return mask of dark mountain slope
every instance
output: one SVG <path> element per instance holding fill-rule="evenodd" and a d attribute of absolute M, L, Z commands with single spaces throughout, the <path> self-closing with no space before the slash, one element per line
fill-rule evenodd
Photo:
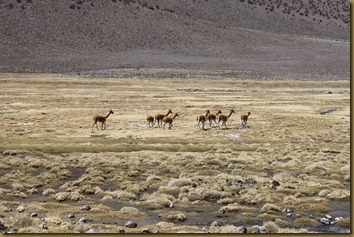
<path fill-rule="evenodd" d="M 349 4 L 343 0 L 295 0 L 291 1 L 279 0 L 177 0 L 102 0 L 98 1 L 88 0 L 0 0 L 0 71 L 27 72 L 70 72 L 129 67 L 211 69 L 244 70 L 281 70 L 283 67 L 293 73 L 324 73 L 326 69 L 330 75 L 349 74 Z M 308 68 L 304 68 L 298 63 L 308 60 Z M 325 65 L 338 63 L 337 68 L 330 69 Z M 319 61 L 315 66 L 312 59 L 316 54 Z M 291 65 L 284 64 L 284 56 L 289 60 Z M 321 41 L 306 37 L 330 39 Z"/>

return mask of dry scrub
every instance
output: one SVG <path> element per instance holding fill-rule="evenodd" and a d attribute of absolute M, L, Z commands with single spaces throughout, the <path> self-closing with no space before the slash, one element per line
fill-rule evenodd
<path fill-rule="evenodd" d="M 10 232 L 47 232 L 68 233 L 92 231 L 106 233 L 116 233 L 121 230 L 138 233 L 145 229 L 154 231 L 174 233 L 193 232 L 235 232 L 237 225 L 245 225 L 250 231 L 256 229 L 255 225 L 262 225 L 261 231 L 283 233 L 296 233 L 310 231 L 327 231 L 326 227 L 317 220 L 327 214 L 344 217 L 335 226 L 338 231 L 348 231 L 350 192 L 350 133 L 349 82 L 251 81 L 232 79 L 219 80 L 205 79 L 103 79 L 69 78 L 58 75 L 36 75 L 4 74 L 0 76 L 1 84 L 5 87 L 0 94 L 1 104 L 0 163 L 0 214 L 4 216 L 0 221 L 8 227 Z M 226 115 L 232 108 L 236 112 L 227 122 L 228 129 L 219 129 L 206 125 L 204 131 L 197 128 L 196 116 L 208 109 L 215 114 L 219 109 Z M 180 115 L 171 129 L 146 128 L 146 114 L 165 113 L 169 109 Z M 106 113 L 111 109 L 115 112 L 107 120 L 107 130 L 92 130 L 92 115 Z M 249 111 L 253 114 L 248 119 L 248 127 L 241 127 L 240 115 Z M 128 228 L 123 225 L 129 220 L 137 223 L 137 228 Z M 84 203 L 92 206 L 90 211 L 79 210 Z M 44 217 L 48 229 L 39 227 Z M 84 224 L 76 223 L 83 217 L 89 218 Z M 209 225 L 215 221 L 222 223 L 221 227 Z M 76 216 L 71 219 L 67 217 L 71 212 Z M 33 213 L 37 213 L 37 217 L 29 217 Z"/>

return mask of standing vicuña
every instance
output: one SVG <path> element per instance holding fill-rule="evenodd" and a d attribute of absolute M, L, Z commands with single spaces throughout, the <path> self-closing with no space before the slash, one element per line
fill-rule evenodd
<path fill-rule="evenodd" d="M 176 113 L 173 118 L 169 117 L 167 117 L 167 116 L 163 118 L 163 122 L 164 122 L 163 127 L 165 130 L 165 126 L 167 122 L 169 125 L 169 129 L 171 129 L 173 121 L 178 115 L 178 113 Z"/>
<path fill-rule="evenodd" d="M 246 127 L 247 125 L 248 118 L 251 113 L 252 112 L 249 112 L 246 114 L 241 115 L 241 123 L 242 127 Z"/>
<path fill-rule="evenodd" d="M 147 118 L 147 127 L 153 127 L 155 123 L 154 117 L 150 115 L 148 115 Z"/>
<path fill-rule="evenodd" d="M 99 131 L 98 125 L 97 127 L 97 122 L 101 122 L 101 130 L 107 129 L 106 128 L 106 122 L 107 118 L 111 115 L 109 114 L 114 114 L 114 113 L 111 109 L 106 116 L 100 115 L 95 115 L 93 118 L 94 122 L 92 126 L 92 132 L 93 130 L 93 126 L 96 125 L 96 127 Z"/>
<path fill-rule="evenodd" d="M 222 113 L 219 109 L 217 113 L 218 114 L 215 114 L 209 113 L 206 117 L 209 122 L 210 127 L 212 127 L 212 123 L 214 120 L 215 125 L 217 123 L 216 120 L 218 115 Z"/>
<path fill-rule="evenodd" d="M 158 126 L 159 128 L 161 124 L 162 127 L 162 120 L 165 116 L 166 117 L 171 113 L 173 113 L 170 108 L 168 112 L 166 115 L 160 114 L 156 114 L 155 117 L 156 122 L 157 120 Z"/>
<path fill-rule="evenodd" d="M 206 119 L 208 115 L 210 112 L 210 110 L 207 110 L 206 113 L 205 117 L 204 115 L 197 116 L 197 120 L 198 124 L 197 125 L 199 129 L 203 129 L 204 131 L 204 125 L 206 121 Z M 202 128 L 200 128 L 200 123 L 202 123 Z"/>
<path fill-rule="evenodd" d="M 219 116 L 218 124 L 221 120 L 222 122 L 221 127 L 222 129 L 223 124 L 227 130 L 228 129 L 226 125 L 227 120 L 229 119 L 233 112 L 234 113 L 236 112 L 232 109 L 230 112 L 230 114 L 228 116 L 221 114 Z"/>

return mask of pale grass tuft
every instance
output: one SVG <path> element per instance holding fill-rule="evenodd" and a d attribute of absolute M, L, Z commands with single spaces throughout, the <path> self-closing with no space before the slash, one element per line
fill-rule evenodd
<path fill-rule="evenodd" d="M 161 218 L 165 220 L 174 221 L 184 221 L 186 220 L 186 216 L 182 213 L 176 212 L 172 212 L 164 214 Z"/>
<path fill-rule="evenodd" d="M 336 200 L 341 199 L 349 199 L 350 197 L 350 190 L 345 190 L 340 189 L 332 191 L 326 195 L 327 198 Z"/>
<path fill-rule="evenodd" d="M 223 198 L 225 198 L 231 196 L 231 194 L 229 193 L 218 191 L 217 190 L 213 190 L 206 188 L 198 188 L 195 190 L 195 194 L 197 194 L 201 199 L 208 200 L 217 200 Z"/>
<path fill-rule="evenodd" d="M 210 226 L 209 231 L 211 233 L 236 233 L 237 227 L 233 225 L 227 225 L 225 226 Z"/>
<path fill-rule="evenodd" d="M 11 186 L 14 191 L 20 191 L 25 189 L 26 188 L 24 184 L 20 183 L 13 183 Z"/>
<path fill-rule="evenodd" d="M 175 198 L 171 195 L 160 193 L 153 193 L 151 194 L 144 194 L 141 198 L 140 200 L 142 201 L 146 201 L 146 202 L 158 204 L 164 207 L 169 207 L 170 204 L 175 201 Z"/>
<path fill-rule="evenodd" d="M 133 207 L 122 207 L 119 211 L 119 213 L 124 214 L 138 214 L 139 212 L 139 210 L 137 208 Z"/>
<path fill-rule="evenodd" d="M 279 227 L 272 221 L 268 221 L 264 223 L 263 226 L 264 228 L 266 233 L 278 233 L 279 229 Z"/>
<path fill-rule="evenodd" d="M 79 201 L 84 199 L 84 195 L 83 197 L 79 192 L 75 191 L 71 192 L 60 192 L 55 195 L 55 200 L 58 201 L 63 201 L 68 200 L 75 201 Z"/>
<path fill-rule="evenodd" d="M 261 212 L 271 213 L 280 212 L 281 210 L 281 208 L 273 204 L 267 203 L 266 205 L 265 203 L 261 209 Z"/>
<path fill-rule="evenodd" d="M 323 189 L 325 190 L 321 190 L 318 194 L 319 197 L 324 197 L 330 193 L 332 192 L 328 189 Z"/>
<path fill-rule="evenodd" d="M 48 196 L 55 193 L 55 190 L 51 188 L 47 188 L 49 189 L 44 190 L 42 194 L 44 195 L 42 196 Z"/>
<path fill-rule="evenodd" d="M 74 230 L 74 233 L 81 233 L 79 234 L 85 233 L 90 229 L 90 225 L 88 224 L 84 224 L 82 223 L 78 225 L 74 228 L 73 232 Z"/>
<path fill-rule="evenodd" d="M 20 213 L 15 213 L 14 216 L 13 216 L 6 220 L 9 222 L 5 224 L 7 225 L 17 229 L 33 226 L 34 223 L 32 218 L 27 214 L 22 214 L 24 213 L 18 214 Z"/>
<path fill-rule="evenodd" d="M 146 181 L 147 183 L 151 183 L 153 181 L 161 181 L 162 179 L 160 176 L 152 175 L 148 177 L 147 177 Z"/>
<path fill-rule="evenodd" d="M 0 204 L 0 212 L 10 212 L 8 211 L 12 210 L 4 205 Z"/>
<path fill-rule="evenodd" d="M 279 235 L 280 233 L 287 234 L 300 234 L 309 233 L 307 229 L 303 228 L 279 228 L 278 231 Z"/>
<path fill-rule="evenodd" d="M 193 185 L 191 184 L 193 183 L 191 179 L 182 177 L 183 178 L 175 179 L 170 180 L 167 186 L 170 188 L 173 187 L 181 187 Z"/>

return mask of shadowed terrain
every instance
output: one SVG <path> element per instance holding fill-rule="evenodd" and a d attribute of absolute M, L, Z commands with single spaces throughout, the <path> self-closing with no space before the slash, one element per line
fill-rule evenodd
<path fill-rule="evenodd" d="M 349 78 L 349 28 L 350 6 L 347 0 L 296 0 L 292 1 L 276 0 L 241 0 L 237 1 L 197 0 L 174 1 L 170 0 L 104 0 L 99 2 L 88 0 L 66 0 L 62 1 L 44 0 L 1 0 L 0 5 L 0 32 L 0 72 L 37 72 L 82 73 L 87 76 L 111 76 L 118 77 L 127 75 L 150 76 L 161 75 L 165 77 L 176 75 L 212 75 L 226 76 L 242 75 L 249 78 L 271 79 L 282 79 L 280 75 L 289 75 L 289 79 L 336 80 Z M 127 70 L 141 68 L 149 71 Z M 158 71 L 150 70 L 154 68 L 165 69 Z"/>

